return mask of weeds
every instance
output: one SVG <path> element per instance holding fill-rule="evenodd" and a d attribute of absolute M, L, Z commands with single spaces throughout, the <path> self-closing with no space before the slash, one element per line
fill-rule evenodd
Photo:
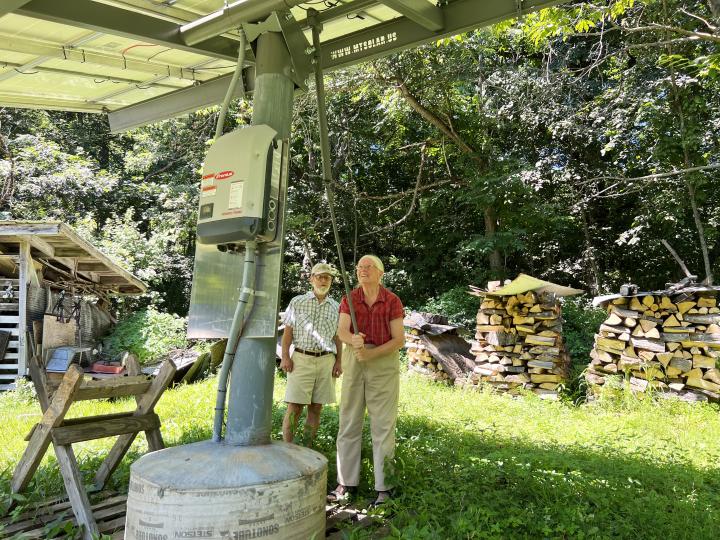
<path fill-rule="evenodd" d="M 717 406 L 638 399 L 618 387 L 602 393 L 594 403 L 577 406 L 570 402 L 545 402 L 532 394 L 518 398 L 481 391 L 465 391 L 428 382 L 403 372 L 394 477 L 398 485 L 393 502 L 379 513 L 392 516 L 383 528 L 347 530 L 347 538 L 455 539 L 467 538 L 716 538 L 720 525 L 720 419 Z M 168 390 L 157 407 L 166 443 L 173 446 L 211 437 L 215 379 Z M 5 435 L 0 444 L 0 485 L 2 501 L 7 501 L 10 474 L 25 447 L 24 434 L 39 417 L 38 405 L 5 395 L 0 400 Z M 329 459 L 328 484 L 335 486 L 335 437 L 338 426 L 338 407 L 324 406 L 315 448 Z M 62 482 L 50 450 L 28 491 L 24 504 L 62 492 Z M 75 445 L 83 474 L 90 476 L 110 447 L 112 439 Z M 364 430 L 360 499 L 374 497 L 369 430 Z M 113 477 L 113 488 L 127 488 L 129 464 L 147 449 L 141 435 Z M 278 376 L 273 409 L 273 438 L 280 440 L 285 404 L 281 402 L 286 381 Z M 95 404 L 93 411 L 81 409 L 91 402 L 79 403 L 76 414 L 105 413 L 132 408 L 132 402 L 121 401 Z"/>
<path fill-rule="evenodd" d="M 175 348 L 183 348 L 187 346 L 186 333 L 186 319 L 170 314 L 157 311 L 152 306 L 146 309 L 133 314 L 118 324 L 111 335 L 104 340 L 111 354 L 117 354 L 123 351 L 133 352 L 141 363 L 156 360 Z"/>

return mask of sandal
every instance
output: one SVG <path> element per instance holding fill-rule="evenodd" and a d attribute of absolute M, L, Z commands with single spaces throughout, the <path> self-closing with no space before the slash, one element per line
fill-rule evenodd
<path fill-rule="evenodd" d="M 378 508 L 384 504 L 388 501 L 392 499 L 392 495 L 390 491 L 377 491 L 377 497 L 374 502 L 369 505 L 373 508 Z"/>
<path fill-rule="evenodd" d="M 327 497 L 327 501 L 333 503 L 341 503 L 349 501 L 353 488 L 339 484 L 336 488 L 328 493 Z"/>

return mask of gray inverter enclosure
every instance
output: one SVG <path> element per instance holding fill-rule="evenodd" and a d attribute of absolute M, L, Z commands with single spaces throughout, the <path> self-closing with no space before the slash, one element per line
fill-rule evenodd
<path fill-rule="evenodd" d="M 275 140 L 276 132 L 265 124 L 240 129 L 219 137 L 209 150 L 204 164 L 201 184 L 197 234 L 199 243 L 206 245 L 221 245 L 234 244 L 250 240 L 265 242 L 274 240 L 277 233 L 278 191 L 284 142 Z"/>
<path fill-rule="evenodd" d="M 236 248 L 252 237 L 250 230 L 254 223 L 259 252 L 256 268 L 255 291 L 251 315 L 243 331 L 244 337 L 274 337 L 276 332 L 279 294 L 266 291 L 278 291 L 281 276 L 282 254 L 282 234 L 280 217 L 284 211 L 286 201 L 279 195 L 287 191 L 279 189 L 287 183 L 288 161 L 288 141 L 283 139 L 275 139 L 276 132 L 267 126 L 259 125 L 241 129 L 220 137 L 209 151 L 203 171 L 204 179 L 200 188 L 212 194 L 200 197 L 200 212 L 205 204 L 213 204 L 214 219 L 200 217 L 199 221 L 188 324 L 188 338 L 227 338 L 240 292 L 243 276 L 243 257 Z M 221 210 L 215 210 L 219 208 L 241 209 L 242 213 L 223 218 Z M 206 243 L 201 242 L 201 227 L 205 232 Z M 244 187 L 232 187 L 233 182 L 242 182 Z M 241 162 L 238 156 L 245 156 L 248 162 Z M 219 238 L 226 244 L 212 243 Z M 229 244 L 236 244 L 235 249 L 227 249 Z M 266 214 L 256 211 L 262 206 Z M 248 219 L 235 221 L 237 216 Z M 214 172 L 212 181 L 208 176 Z"/>

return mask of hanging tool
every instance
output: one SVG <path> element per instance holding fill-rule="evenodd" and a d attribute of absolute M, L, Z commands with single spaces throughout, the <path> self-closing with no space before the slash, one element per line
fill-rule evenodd
<path fill-rule="evenodd" d="M 320 144 L 323 172 L 323 178 L 333 231 L 336 245 L 339 264 L 349 308 L 353 329 L 353 333 L 357 334 L 359 330 L 352 301 L 349 282 L 346 271 L 337 225 L 334 208 L 334 198 L 332 184 L 332 175 L 330 155 L 324 85 L 320 53 L 320 34 L 322 26 L 317 17 L 319 12 L 311 8 L 307 12 L 312 32 L 313 50 L 314 48 L 313 60 L 317 100 Z"/>
<path fill-rule="evenodd" d="M 69 318 L 65 316 L 65 312 L 64 301 L 66 292 L 64 289 L 60 291 L 58 298 L 51 311 L 51 314 L 56 316 L 56 320 L 61 323 L 65 323 L 69 322 Z"/>

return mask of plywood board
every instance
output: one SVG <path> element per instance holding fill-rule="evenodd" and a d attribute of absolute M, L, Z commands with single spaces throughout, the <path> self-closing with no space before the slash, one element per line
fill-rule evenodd
<path fill-rule="evenodd" d="M 42 343 L 42 349 L 45 361 L 47 357 L 48 350 L 62 346 L 70 346 L 75 345 L 75 339 L 77 328 L 77 323 L 73 318 L 68 322 L 62 322 L 58 321 L 56 316 L 52 315 L 45 315 L 43 320 Z"/>

